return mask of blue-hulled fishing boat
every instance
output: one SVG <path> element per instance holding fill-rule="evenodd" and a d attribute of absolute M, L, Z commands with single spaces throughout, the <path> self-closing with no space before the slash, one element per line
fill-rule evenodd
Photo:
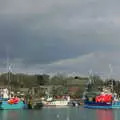
<path fill-rule="evenodd" d="M 4 88 L 0 89 L 0 110 L 3 110 L 10 109 L 8 110 L 12 109 L 10 110 L 15 109 L 22 109 L 27 108 L 27 104 L 23 103 L 25 102 L 19 98 L 11 96 L 10 81 L 11 81 L 10 78 L 11 67 L 9 64 L 8 68 L 9 72 L 8 70 L 8 79 L 9 83 L 8 87 L 9 85 L 9 90 L 6 88 L 2 89 Z"/>
<path fill-rule="evenodd" d="M 88 84 L 87 82 L 87 86 L 86 90 L 83 95 L 84 102 L 84 106 L 85 108 L 98 109 L 109 109 L 120 108 L 120 98 L 115 91 L 113 85 L 113 80 L 110 80 L 110 85 L 105 86 L 101 86 L 101 89 L 93 88 L 92 84 L 93 85 L 97 84 L 95 82 L 94 84 L 94 79 L 93 74 L 90 74 Z M 111 73 L 112 69 L 111 64 L 110 66 L 109 64 L 110 71 Z"/>
<path fill-rule="evenodd" d="M 85 108 L 100 109 L 107 109 L 120 108 L 120 102 L 119 98 L 118 98 L 116 93 L 112 93 L 108 90 L 106 88 L 102 90 L 104 91 L 100 93 L 100 94 L 93 97 L 88 97 L 87 94 L 84 100 L 84 106 Z"/>
<path fill-rule="evenodd" d="M 10 97 L 9 94 L 10 93 L 6 87 L 4 90 L 3 88 L 0 94 L 3 96 L 0 98 L 0 110 L 3 110 L 10 109 L 8 110 L 12 109 L 10 110 L 15 109 L 22 109 L 27 108 L 27 104 L 24 103 L 24 101 L 17 97 Z"/>

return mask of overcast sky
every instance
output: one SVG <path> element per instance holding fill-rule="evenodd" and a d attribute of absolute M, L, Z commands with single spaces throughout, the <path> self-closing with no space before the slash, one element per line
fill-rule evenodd
<path fill-rule="evenodd" d="M 70 73 L 74 74 L 74 72 L 78 73 L 82 75 L 88 75 L 88 71 L 92 69 L 94 73 L 107 76 L 110 73 L 109 64 L 111 64 L 114 72 L 110 74 L 115 77 L 120 78 L 120 0 L 0 0 L 0 72 L 6 72 L 6 62 L 9 57 L 9 62 L 12 66 L 12 71 L 15 72 L 38 73 L 54 73 L 59 72 L 66 73 Z"/>

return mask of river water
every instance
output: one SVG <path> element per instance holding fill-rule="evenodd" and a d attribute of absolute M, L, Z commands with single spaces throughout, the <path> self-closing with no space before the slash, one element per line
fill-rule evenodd
<path fill-rule="evenodd" d="M 64 108 L 43 108 L 39 110 L 1 110 L 0 113 L 0 120 L 120 120 L 120 111 L 119 109 L 109 110 L 103 110 L 93 109 L 89 109 L 81 107 L 68 107 Z"/>

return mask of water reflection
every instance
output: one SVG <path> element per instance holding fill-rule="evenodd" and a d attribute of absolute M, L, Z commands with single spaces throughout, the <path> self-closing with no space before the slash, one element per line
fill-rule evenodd
<path fill-rule="evenodd" d="M 18 116 L 18 115 L 17 111 L 14 111 L 4 110 L 0 112 L 2 113 L 1 118 L 3 120 L 9 120 L 7 119 L 12 120 L 17 120 Z"/>
<path fill-rule="evenodd" d="M 8 117 L 7 116 L 5 111 L 2 111 L 2 115 L 1 116 L 2 120 L 7 120 Z"/>
<path fill-rule="evenodd" d="M 79 108 L 74 107 L 70 107 L 68 108 L 44 108 L 40 110 L 6 110 L 0 111 L 0 120 L 120 120 L 120 109 L 110 110 L 101 110 L 89 109 L 85 109 L 81 107 Z"/>
<path fill-rule="evenodd" d="M 114 115 L 112 110 L 96 110 L 97 120 L 114 120 Z"/>

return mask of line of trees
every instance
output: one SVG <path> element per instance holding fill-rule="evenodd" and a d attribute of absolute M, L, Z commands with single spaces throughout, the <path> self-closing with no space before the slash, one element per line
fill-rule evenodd
<path fill-rule="evenodd" d="M 52 86 L 52 89 L 51 94 L 55 96 L 56 95 L 72 94 L 71 95 L 71 96 L 76 97 L 82 97 L 83 92 L 87 89 L 88 93 L 90 91 L 101 91 L 104 85 L 105 86 L 107 87 L 108 85 L 110 88 L 112 83 L 114 91 L 120 95 L 120 89 L 119 91 L 120 86 L 120 82 L 113 79 L 105 80 L 101 79 L 99 76 L 95 75 L 88 77 L 82 77 L 78 76 L 74 77 L 68 77 L 64 75 L 60 74 L 56 75 L 52 77 L 46 74 L 29 75 L 25 74 L 23 74 L 5 73 L 0 75 L 0 85 L 3 86 L 13 86 L 11 87 L 15 89 L 22 88 L 31 88 L 37 86 Z M 91 83 L 89 82 L 91 79 Z"/>
<path fill-rule="evenodd" d="M 64 75 L 60 74 L 58 74 L 54 76 L 50 77 L 49 75 L 45 74 L 30 75 L 24 74 L 5 73 L 0 75 L 0 85 L 3 86 L 8 86 L 10 85 L 13 89 L 17 90 L 19 88 L 30 88 L 40 86 L 52 86 L 52 89 L 51 94 L 54 96 L 61 96 L 65 94 L 72 94 L 70 95 L 75 96 L 79 97 L 82 96 L 82 92 L 83 93 L 86 82 L 89 79 L 85 77 L 68 77 Z"/>

